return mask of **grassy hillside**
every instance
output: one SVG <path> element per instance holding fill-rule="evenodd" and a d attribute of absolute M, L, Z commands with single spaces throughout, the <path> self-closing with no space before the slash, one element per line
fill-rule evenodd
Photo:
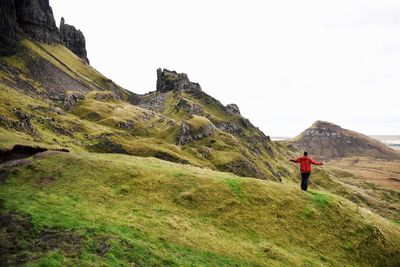
<path fill-rule="evenodd" d="M 228 173 L 222 173 L 196 167 L 171 163 L 155 159 L 113 154 L 45 152 L 30 159 L 21 161 L 6 174 L 2 174 L 0 189 L 1 209 L 1 262 L 10 264 L 29 262 L 29 266 L 55 266 L 68 265 L 97 266 L 101 265 L 120 266 L 144 265 L 163 266 L 334 266 L 395 266 L 400 264 L 400 227 L 341 198 L 321 191 L 302 192 L 290 183 L 281 184 L 249 178 L 241 178 Z"/>
<path fill-rule="evenodd" d="M 121 88 L 98 72 L 63 46 L 36 43 L 25 39 L 20 44 L 21 50 L 14 56 L 0 58 L 0 126 L 6 131 L 23 133 L 25 139 L 36 142 L 62 146 L 71 150 L 99 152 L 110 152 L 141 156 L 151 156 L 174 162 L 184 163 L 232 172 L 239 175 L 274 180 L 281 180 L 289 177 L 290 170 L 278 162 L 285 158 L 286 148 L 273 142 L 247 120 L 237 114 L 229 113 L 220 102 L 202 92 L 188 92 L 170 91 L 163 94 L 156 92 L 141 96 L 129 92 Z M 179 145 L 180 126 L 185 123 L 191 127 L 190 134 L 199 136 L 189 142 Z M 158 97 L 162 98 L 160 110 L 149 110 L 145 103 L 156 101 Z M 199 114 L 189 114 L 187 108 L 195 105 L 203 111 Z M 203 134 L 208 125 L 209 133 Z M 16 137 L 15 144 L 21 140 Z M 132 105 L 135 101 L 140 105 Z"/>
<path fill-rule="evenodd" d="M 0 58 L 0 265 L 55 266 L 323 266 L 395 266 L 399 264 L 400 232 L 398 224 L 398 190 L 373 188 L 370 184 L 358 181 L 359 175 L 348 172 L 340 163 L 327 170 L 316 169 L 312 177 L 311 190 L 307 193 L 298 190 L 298 171 L 286 158 L 298 152 L 291 144 L 274 142 L 242 116 L 236 105 L 225 106 L 201 90 L 200 85 L 189 81 L 186 74 L 158 70 L 157 91 L 142 95 L 136 95 L 116 85 L 61 45 L 46 45 L 22 39 L 18 54 Z M 71 152 L 48 151 L 33 158 L 2 162 L 17 144 Z"/>

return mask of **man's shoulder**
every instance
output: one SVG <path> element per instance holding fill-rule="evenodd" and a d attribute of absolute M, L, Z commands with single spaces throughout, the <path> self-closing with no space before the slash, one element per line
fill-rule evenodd
<path fill-rule="evenodd" d="M 300 157 L 296 160 L 301 161 L 307 161 L 308 159 L 308 157 L 302 156 L 304 157 Z"/>

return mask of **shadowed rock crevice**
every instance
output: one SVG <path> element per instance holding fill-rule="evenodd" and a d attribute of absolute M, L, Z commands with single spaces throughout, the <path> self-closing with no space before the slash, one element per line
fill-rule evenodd
<path fill-rule="evenodd" d="M 3 151 L 0 151 L 0 163 L 11 160 L 18 159 L 27 158 L 41 152 L 47 151 L 49 149 L 38 147 L 29 146 L 21 145 L 14 145 L 11 149 Z"/>
<path fill-rule="evenodd" d="M 11 149 L 5 150 L 0 150 L 0 163 L 2 163 L 8 161 L 27 158 L 37 154 L 40 153 L 48 151 L 63 152 L 69 152 L 69 150 L 65 149 L 50 150 L 46 148 L 35 146 L 24 145 L 16 144 L 18 145 L 14 145 Z"/>

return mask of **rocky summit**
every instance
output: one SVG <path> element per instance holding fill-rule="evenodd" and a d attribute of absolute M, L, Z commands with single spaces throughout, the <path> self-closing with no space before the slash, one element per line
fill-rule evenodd
<path fill-rule="evenodd" d="M 313 125 L 304 131 L 298 136 L 293 139 L 292 142 L 302 149 L 309 151 L 312 154 L 327 158 L 344 157 L 349 157 L 356 156 L 360 157 L 364 156 L 369 157 L 393 159 L 391 158 L 400 158 L 400 154 L 382 143 L 374 139 L 360 133 L 346 129 L 332 123 L 324 121 L 316 121 Z"/>
<path fill-rule="evenodd" d="M 201 91 L 201 87 L 198 83 L 190 82 L 188 78 L 187 74 L 181 73 L 177 73 L 176 71 L 172 71 L 159 69 L 157 71 L 157 91 L 162 92 L 166 92 L 174 90 L 177 91 L 197 91 L 195 90 Z"/>

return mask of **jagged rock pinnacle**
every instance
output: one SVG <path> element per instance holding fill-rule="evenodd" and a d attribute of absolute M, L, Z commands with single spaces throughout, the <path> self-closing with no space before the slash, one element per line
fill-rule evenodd
<path fill-rule="evenodd" d="M 69 49 L 75 54 L 82 58 L 86 63 L 90 63 L 87 57 L 86 44 L 85 38 L 82 32 L 71 25 L 65 24 L 65 19 L 61 17 L 60 28 L 60 32 L 61 42 Z"/>
<path fill-rule="evenodd" d="M 178 73 L 175 71 L 171 71 L 164 69 L 159 68 L 158 70 L 157 68 L 157 91 L 159 92 L 178 91 L 201 91 L 201 86 L 197 83 L 191 82 L 188 78 L 187 74 L 183 73 Z"/>

